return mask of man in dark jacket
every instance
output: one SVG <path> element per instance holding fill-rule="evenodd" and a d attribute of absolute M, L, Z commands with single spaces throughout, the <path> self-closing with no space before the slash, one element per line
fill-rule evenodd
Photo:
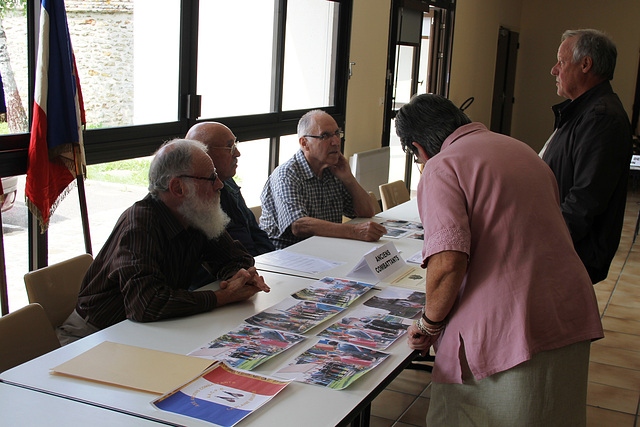
<path fill-rule="evenodd" d="M 558 52 L 558 63 L 550 70 L 556 79 L 557 93 L 568 100 L 552 107 L 555 115 L 555 130 L 540 154 L 553 171 L 558 182 L 563 215 L 571 234 L 577 252 L 587 269 L 594 284 L 605 279 L 619 243 L 624 215 L 632 143 L 629 119 L 618 97 L 613 91 L 609 81 L 613 78 L 617 53 L 616 48 L 611 39 L 600 31 L 590 30 L 569 30 L 564 33 Z"/>
<path fill-rule="evenodd" d="M 240 155 L 237 138 L 227 126 L 216 122 L 203 122 L 195 125 L 187 132 L 186 139 L 199 141 L 205 144 L 209 149 L 208 153 L 215 165 L 218 176 L 224 185 L 220 192 L 220 201 L 223 211 L 230 217 L 230 221 L 226 229 L 233 239 L 240 241 L 249 253 L 254 256 L 276 250 L 265 231 L 261 230 L 254 215 L 247 206 L 238 186 L 233 178 L 236 173 L 237 159 Z"/>

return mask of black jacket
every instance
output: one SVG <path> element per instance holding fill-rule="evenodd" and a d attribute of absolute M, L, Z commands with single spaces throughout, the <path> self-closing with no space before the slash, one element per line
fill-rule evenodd
<path fill-rule="evenodd" d="M 553 171 L 558 182 L 563 215 L 570 231 L 577 252 L 585 265 L 594 284 L 606 278 L 610 264 L 618 247 L 623 223 L 632 146 L 630 123 L 627 115 L 618 97 L 613 91 L 610 82 L 606 81 L 589 90 L 573 101 L 569 100 L 552 107 L 555 114 L 555 133 L 543 155 L 543 159 Z"/>

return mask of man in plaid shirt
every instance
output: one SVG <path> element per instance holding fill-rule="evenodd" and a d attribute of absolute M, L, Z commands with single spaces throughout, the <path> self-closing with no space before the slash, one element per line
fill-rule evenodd
<path fill-rule="evenodd" d="M 373 203 L 367 192 L 362 188 L 353 175 L 346 159 L 341 152 L 341 141 L 343 134 L 333 117 L 321 110 L 313 110 L 303 115 L 298 124 L 298 133 L 300 149 L 292 158 L 274 170 L 266 183 L 261 196 L 262 212 L 260 227 L 265 230 L 278 250 L 314 235 L 372 241 L 377 241 L 387 230 L 379 224 L 371 221 L 358 224 L 342 224 L 342 216 L 371 218 L 374 214 Z"/>

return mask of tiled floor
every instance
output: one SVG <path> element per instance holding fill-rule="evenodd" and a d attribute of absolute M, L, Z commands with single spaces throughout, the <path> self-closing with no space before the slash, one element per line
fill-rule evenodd
<path fill-rule="evenodd" d="M 595 289 L 606 337 L 592 344 L 591 350 L 587 407 L 587 427 L 640 427 L 639 405 L 640 401 L 640 238 L 632 245 L 633 238 L 640 205 L 640 190 L 629 191 L 624 225 L 620 245 L 606 280 L 595 285 Z M 426 415 L 429 403 L 430 383 L 430 373 L 422 371 L 405 370 L 373 401 L 370 422 L 372 427 L 387 427 L 426 426 Z"/>

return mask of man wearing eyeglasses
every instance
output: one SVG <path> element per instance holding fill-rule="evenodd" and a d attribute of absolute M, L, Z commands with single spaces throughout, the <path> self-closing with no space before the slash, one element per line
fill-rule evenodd
<path fill-rule="evenodd" d="M 259 226 L 254 215 L 246 204 L 239 187 L 233 179 L 236 173 L 238 158 L 241 154 L 238 148 L 238 140 L 230 129 L 221 123 L 213 122 L 204 122 L 193 125 L 186 135 L 186 139 L 194 140 L 204 143 L 208 148 L 208 153 L 215 165 L 218 176 L 223 183 L 223 187 L 220 191 L 220 204 L 223 211 L 229 216 L 230 221 L 226 229 L 233 239 L 240 241 L 248 252 L 254 256 L 271 251 L 275 249 L 268 236 Z"/>
<path fill-rule="evenodd" d="M 275 169 L 268 179 L 261 196 L 262 208 L 260 227 L 267 232 L 276 248 L 282 249 L 313 235 L 371 241 L 378 241 L 387 230 L 378 223 L 370 222 L 355 224 L 342 224 L 342 217 L 371 217 L 375 214 L 372 201 L 368 194 L 360 185 L 352 174 L 347 161 L 341 151 L 343 133 L 333 118 L 323 110 L 313 110 L 303 115 L 298 124 L 298 133 L 300 149 L 292 158 Z"/>
<path fill-rule="evenodd" d="M 254 260 L 237 241 L 233 240 L 225 230 L 228 219 L 219 206 L 219 192 L 222 186 L 204 143 L 188 140 L 175 140 L 163 145 L 158 151 L 150 165 L 149 178 L 149 195 L 125 211 L 84 277 L 75 310 L 57 331 L 62 344 L 66 344 L 126 319 L 141 322 L 147 322 L 205 312 L 219 306 L 248 299 L 259 291 L 269 292 L 269 288 L 253 266 Z M 215 279 L 222 280 L 219 290 L 188 291 L 201 266 L 205 267 Z"/>

